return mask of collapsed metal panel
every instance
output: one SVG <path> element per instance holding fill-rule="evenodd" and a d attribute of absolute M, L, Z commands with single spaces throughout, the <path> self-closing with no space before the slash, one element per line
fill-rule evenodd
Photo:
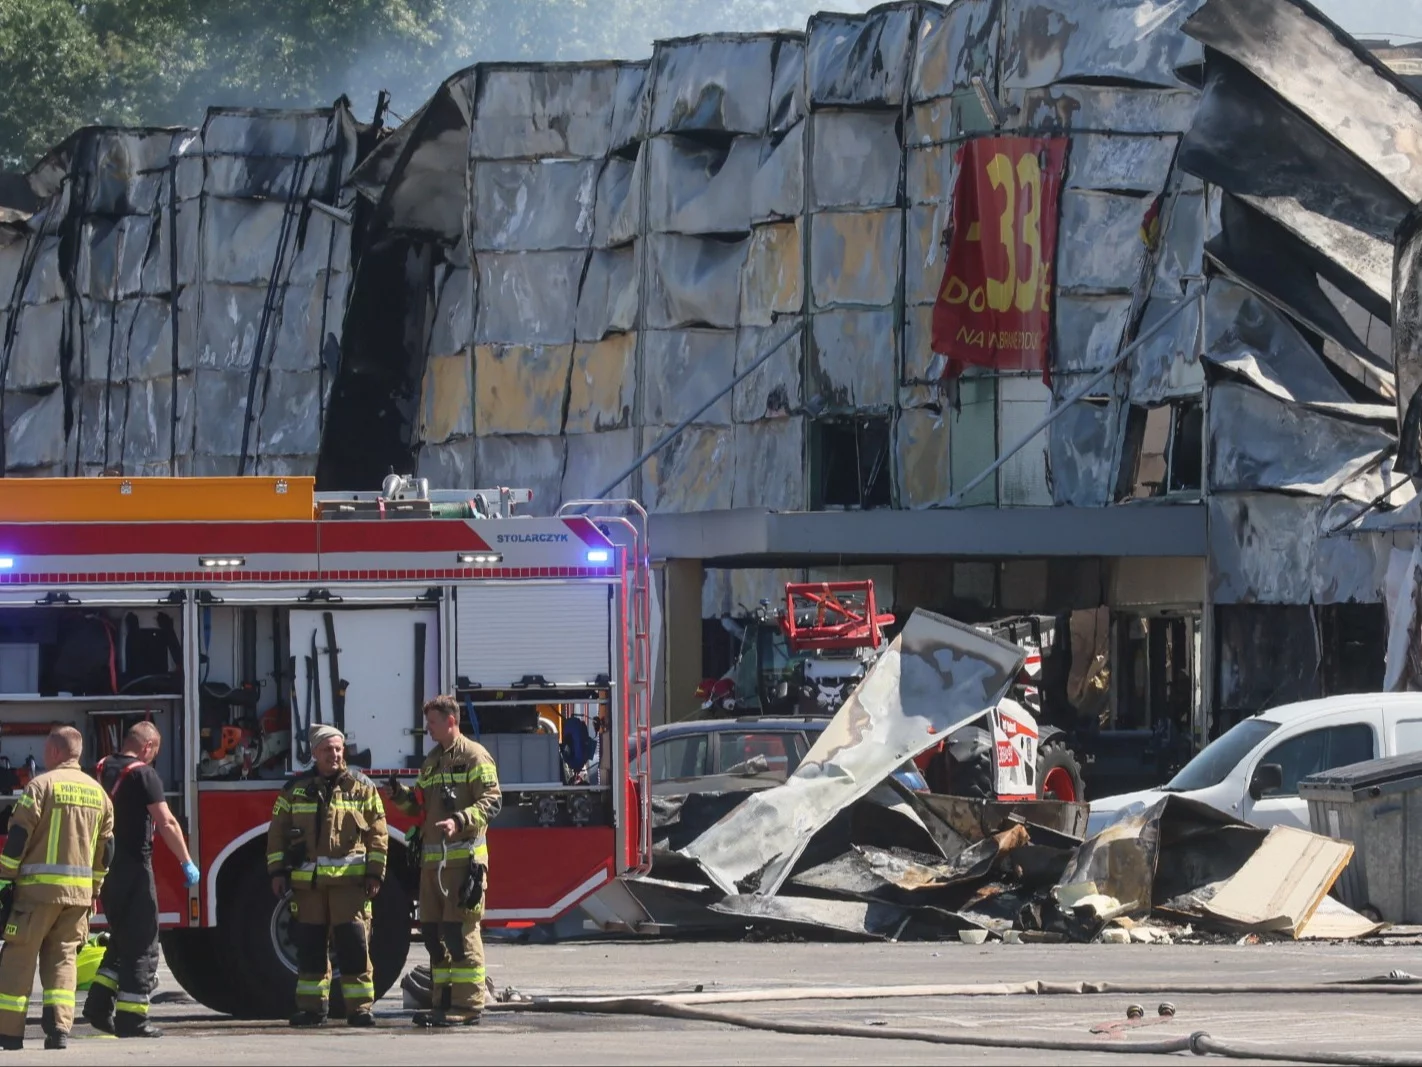
<path fill-rule="evenodd" d="M 754 794 L 680 853 L 699 862 L 710 880 L 729 895 L 752 885 L 758 896 L 774 896 L 810 837 L 839 811 L 871 791 L 902 763 L 999 701 L 1021 666 L 1023 653 L 1017 648 L 942 617 L 917 608 L 901 632 L 873 665 L 785 783 Z"/>
<path fill-rule="evenodd" d="M 1174 87 L 1187 84 L 1178 72 L 1183 68 L 1200 63 L 1201 47 L 1178 31 L 1202 0 L 1176 0 L 1172 3 L 1143 5 L 1136 0 L 1005 0 L 1001 85 L 1005 88 L 1039 88 L 1056 82 L 1117 80 L 1145 86 Z"/>
<path fill-rule="evenodd" d="M 919 4 L 883 4 L 863 15 L 819 13 L 812 16 L 807 29 L 806 78 L 810 107 L 900 107 L 903 101 L 913 49 L 912 41 L 919 17 Z"/>

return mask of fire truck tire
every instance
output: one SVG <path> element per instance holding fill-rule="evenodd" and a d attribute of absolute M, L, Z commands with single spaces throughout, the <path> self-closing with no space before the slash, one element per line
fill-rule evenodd
<path fill-rule="evenodd" d="M 271 894 L 270 880 L 260 862 L 252 862 L 231 887 L 222 906 L 218 928 L 222 933 L 221 943 L 231 967 L 231 976 L 240 987 L 239 1010 L 229 1012 L 240 1018 L 287 1018 L 293 1013 L 296 980 L 295 955 L 287 931 L 287 898 L 277 902 Z M 397 879 L 387 879 L 373 903 L 370 946 L 376 998 L 382 997 L 398 980 L 404 968 L 410 945 L 411 915 L 409 897 Z M 344 1006 L 337 979 L 332 975 L 329 1009 L 331 1018 L 344 1018 Z"/>
<path fill-rule="evenodd" d="M 178 985 L 197 1002 L 213 1011 L 230 1015 L 236 1014 L 241 1006 L 238 992 L 225 969 L 215 964 L 221 959 L 217 930 L 210 928 L 175 928 L 160 932 L 160 941 L 164 958 Z"/>
<path fill-rule="evenodd" d="M 1037 777 L 1039 796 L 1043 799 L 1082 802 L 1086 798 L 1080 764 L 1073 753 L 1060 738 L 1050 738 L 1039 743 L 1037 758 Z"/>

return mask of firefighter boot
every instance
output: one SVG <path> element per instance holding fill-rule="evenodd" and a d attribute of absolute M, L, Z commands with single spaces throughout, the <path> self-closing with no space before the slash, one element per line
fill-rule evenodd
<path fill-rule="evenodd" d="M 301 1010 L 290 1016 L 289 1025 L 294 1028 L 313 1028 L 325 1025 L 328 1017 L 324 1014 L 307 1010 Z"/>
<path fill-rule="evenodd" d="M 116 998 L 114 990 L 96 980 L 91 986 L 82 1011 L 82 1017 L 96 1029 L 107 1034 L 115 1033 L 115 1012 Z"/>
<path fill-rule="evenodd" d="M 116 1020 L 115 1033 L 118 1038 L 158 1038 L 163 1036 L 163 1031 L 151 1024 L 147 1017 L 126 1012 L 119 1014 Z"/>
<path fill-rule="evenodd" d="M 24 1042 L 23 1036 L 18 1036 L 0 1035 L 0 1051 L 19 1051 L 23 1050 Z"/>
<path fill-rule="evenodd" d="M 67 1049 L 67 1032 L 59 1029 L 59 1021 L 54 1006 L 45 1006 L 42 1012 L 42 1029 L 47 1034 L 44 1045 L 45 1050 L 62 1050 Z"/>

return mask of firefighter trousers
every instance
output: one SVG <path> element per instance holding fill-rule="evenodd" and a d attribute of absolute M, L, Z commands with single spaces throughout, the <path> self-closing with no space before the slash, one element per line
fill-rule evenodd
<path fill-rule="evenodd" d="M 340 987 L 347 1017 L 358 1012 L 371 1010 L 375 1000 L 373 972 L 369 948 L 372 908 L 362 883 L 350 886 L 294 887 L 291 900 L 292 939 L 297 951 L 298 974 L 296 996 L 297 1010 L 327 1015 L 330 984 L 329 952 L 333 949 L 340 972 Z"/>
<path fill-rule="evenodd" d="M 153 871 L 150 864 L 120 858 L 109 871 L 101 891 L 101 900 L 110 936 L 101 964 L 90 988 L 85 1006 L 85 1015 L 109 1016 L 116 1009 L 125 1028 L 140 1026 L 148 1014 L 150 995 L 157 985 L 157 973 L 160 956 L 159 937 L 159 908 Z"/>
<path fill-rule="evenodd" d="M 43 1029 L 47 1034 L 68 1033 L 73 1023 L 77 975 L 76 956 L 88 933 L 90 908 L 86 906 L 29 902 L 25 900 L 23 887 L 17 891 L 14 906 L 4 930 L 4 948 L 0 955 L 0 1036 L 23 1037 L 27 1011 L 38 959 L 43 999 Z"/>
<path fill-rule="evenodd" d="M 458 904 L 459 892 L 469 865 L 469 860 L 448 862 L 442 876 L 437 864 L 426 862 L 422 868 L 419 898 L 419 914 L 422 936 L 430 956 L 433 1010 L 445 1012 L 450 1019 L 464 1019 L 480 1015 L 484 1008 L 486 971 L 481 931 L 482 905 L 473 909 L 461 909 Z"/>

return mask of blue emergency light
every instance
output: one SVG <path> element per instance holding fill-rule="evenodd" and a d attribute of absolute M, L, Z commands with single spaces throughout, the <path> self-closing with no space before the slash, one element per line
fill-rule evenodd
<path fill-rule="evenodd" d="M 11 569 L 14 567 L 15 561 L 13 557 L 0 557 L 0 570 L 7 569 Z"/>
<path fill-rule="evenodd" d="M 605 563 L 609 561 L 610 557 L 610 551 L 603 549 L 595 549 L 587 552 L 586 557 L 588 562 L 593 563 Z"/>

